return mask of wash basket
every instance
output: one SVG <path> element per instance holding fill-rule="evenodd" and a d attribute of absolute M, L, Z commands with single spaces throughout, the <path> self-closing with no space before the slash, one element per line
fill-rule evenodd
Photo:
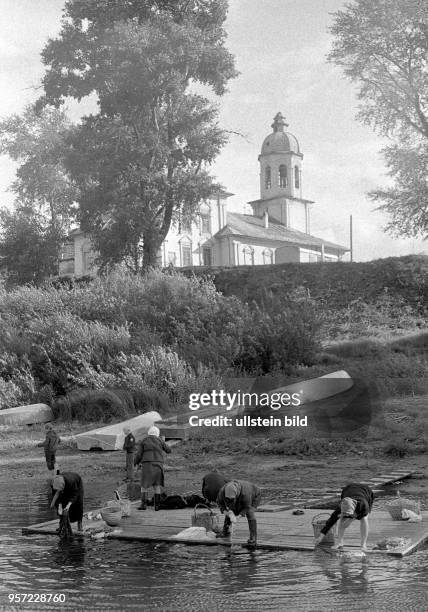
<path fill-rule="evenodd" d="M 220 533 L 219 514 L 215 512 L 207 506 L 203 504 L 197 504 L 194 509 L 192 517 L 192 526 L 196 526 L 203 527 L 208 531 L 212 531 L 216 533 Z M 197 510 L 204 508 L 204 511 Z"/>
<path fill-rule="evenodd" d="M 406 509 L 411 511 L 418 515 L 420 514 L 420 502 L 413 500 L 404 498 L 397 496 L 396 498 L 388 502 L 386 502 L 385 506 L 391 516 L 393 520 L 403 520 L 402 514 L 402 510 Z"/>
<path fill-rule="evenodd" d="M 314 537 L 317 538 L 321 533 L 322 528 L 324 527 L 327 521 L 331 514 L 325 513 L 321 513 L 316 515 L 312 519 L 312 524 L 314 533 Z M 323 543 L 334 545 L 335 541 L 335 537 L 336 525 L 334 525 L 327 533 L 324 538 Z"/>

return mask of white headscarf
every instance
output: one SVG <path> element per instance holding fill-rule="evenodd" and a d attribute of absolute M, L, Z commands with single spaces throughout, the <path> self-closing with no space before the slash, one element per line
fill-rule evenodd
<path fill-rule="evenodd" d="M 351 516 L 354 514 L 356 507 L 357 503 L 354 499 L 347 497 L 346 497 L 341 500 L 341 512 L 342 516 Z"/>
<path fill-rule="evenodd" d="M 151 435 L 158 437 L 160 436 L 160 432 L 159 428 L 154 425 L 148 429 L 148 433 L 149 437 Z"/>
<path fill-rule="evenodd" d="M 56 475 L 53 480 L 52 484 L 52 488 L 57 491 L 62 491 L 65 487 L 65 480 L 63 476 L 61 475 Z"/>
<path fill-rule="evenodd" d="M 240 488 L 238 483 L 234 481 L 231 481 L 225 485 L 224 493 L 226 499 L 235 499 L 239 494 L 239 490 Z"/>

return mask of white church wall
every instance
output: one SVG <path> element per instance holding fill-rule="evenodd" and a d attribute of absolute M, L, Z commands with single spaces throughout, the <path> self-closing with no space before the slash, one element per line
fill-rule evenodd
<path fill-rule="evenodd" d="M 297 262 L 301 261 L 300 258 L 300 251 L 299 247 L 292 245 L 282 246 L 276 249 L 275 258 L 275 263 L 278 264 L 284 263 Z"/>
<path fill-rule="evenodd" d="M 289 211 L 289 227 L 306 233 L 306 208 L 303 203 L 290 200 L 288 209 Z"/>

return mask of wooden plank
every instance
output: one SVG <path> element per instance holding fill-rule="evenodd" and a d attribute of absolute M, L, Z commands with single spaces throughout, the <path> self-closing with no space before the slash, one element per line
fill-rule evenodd
<path fill-rule="evenodd" d="M 235 526 L 232 539 L 218 538 L 214 540 L 179 540 L 172 537 L 184 529 L 191 526 L 192 509 L 155 511 L 138 511 L 133 503 L 131 516 L 122 519 L 120 529 L 106 535 L 109 539 L 180 543 L 195 545 L 246 546 L 248 535 L 248 526 L 245 518 L 240 518 Z M 314 551 L 314 543 L 312 523 L 313 517 L 321 513 L 318 509 L 305 509 L 304 515 L 293 515 L 291 509 L 257 513 L 258 531 L 258 548 L 269 550 L 287 550 Z M 422 546 L 428 539 L 428 526 L 424 523 L 411 523 L 392 520 L 387 511 L 374 510 L 370 516 L 369 547 L 386 538 L 398 536 L 409 539 L 411 543 L 405 549 L 393 550 L 373 551 L 373 554 L 383 554 L 401 557 L 410 554 Z M 22 528 L 24 534 L 36 534 L 55 535 L 59 520 L 55 520 Z M 360 538 L 358 521 L 355 521 L 346 532 L 346 550 L 359 549 Z M 84 529 L 95 527 L 99 528 L 104 526 L 103 521 L 89 521 L 84 518 Z M 423 515 L 424 520 L 428 520 L 428 514 L 426 511 Z M 85 532 L 82 537 L 91 535 Z"/>

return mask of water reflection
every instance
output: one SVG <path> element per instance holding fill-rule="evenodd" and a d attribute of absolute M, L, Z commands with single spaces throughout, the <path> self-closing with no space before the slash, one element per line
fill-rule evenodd
<path fill-rule="evenodd" d="M 403 559 L 372 556 L 365 562 L 345 563 L 336 555 L 319 550 L 314 553 L 250 551 L 236 547 L 228 548 L 94 540 L 86 540 L 78 536 L 69 542 L 62 542 L 55 536 L 22 536 L 20 530 L 23 525 L 45 521 L 55 517 L 55 512 L 49 509 L 49 489 L 46 483 L 24 484 L 15 480 L 3 488 L 0 504 L 0 540 L 2 552 L 0 556 L 0 610 L 3 606 L 5 594 L 12 592 L 66 592 L 67 602 L 60 609 L 155 610 L 189 612 L 209 609 L 214 611 L 291 610 L 358 610 L 366 608 L 377 610 L 427 610 L 428 554 L 426 550 Z M 102 483 L 87 488 L 86 508 L 96 507 L 101 499 L 106 497 L 111 488 Z"/>

